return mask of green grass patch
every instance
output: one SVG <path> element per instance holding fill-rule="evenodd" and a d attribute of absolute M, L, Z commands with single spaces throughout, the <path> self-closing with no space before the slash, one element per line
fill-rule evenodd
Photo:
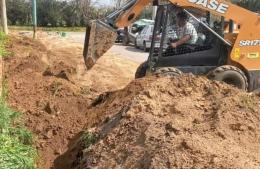
<path fill-rule="evenodd" d="M 2 93 L 0 97 L 0 169 L 35 169 L 36 167 L 35 163 L 37 155 L 36 149 L 32 147 L 33 141 L 33 137 L 31 133 L 27 130 L 25 128 L 19 117 L 21 113 L 14 111 L 7 105 L 6 100 L 7 96 L 7 92 L 5 83 L 1 83 L 3 84 L 3 89 Z M 1 50 L 5 50 L 3 45 L 1 45 L 5 43 L 6 37 L 0 32 L 0 38 Z"/>
<path fill-rule="evenodd" d="M 86 131 L 87 132 L 84 132 L 81 138 L 84 144 L 84 148 L 88 149 L 90 146 L 94 144 L 97 140 L 98 139 L 96 134 Z"/>
<path fill-rule="evenodd" d="M 36 29 L 43 31 L 49 31 L 64 32 L 85 32 L 85 29 L 87 28 L 83 27 L 39 27 Z M 33 27 L 31 26 L 9 26 L 9 29 L 13 30 L 28 31 L 32 31 L 33 29 Z"/>
<path fill-rule="evenodd" d="M 5 57 L 9 55 L 11 53 L 5 49 L 5 46 L 8 41 L 8 37 L 2 32 L 0 30 L 0 55 L 1 57 Z"/>

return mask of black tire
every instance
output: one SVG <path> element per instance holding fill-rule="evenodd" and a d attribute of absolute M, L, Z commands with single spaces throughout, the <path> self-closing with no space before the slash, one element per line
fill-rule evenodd
<path fill-rule="evenodd" d="M 135 39 L 135 44 L 134 45 L 136 49 L 140 49 L 139 48 L 137 44 L 136 40 Z"/>
<path fill-rule="evenodd" d="M 146 42 L 144 40 L 143 44 L 143 48 L 144 52 L 148 52 L 149 50 L 146 45 Z"/>
<path fill-rule="evenodd" d="M 146 72 L 148 68 L 148 62 L 147 61 L 141 64 L 140 65 L 137 69 L 135 75 L 135 79 L 137 79 L 142 78 L 146 76 Z"/>
<path fill-rule="evenodd" d="M 172 67 L 164 67 L 160 68 L 157 68 L 155 72 L 154 73 L 155 75 L 164 76 L 171 76 L 169 77 L 179 76 L 183 74 L 179 69 Z"/>
<path fill-rule="evenodd" d="M 122 39 L 122 43 L 124 46 L 128 46 L 129 42 L 128 38 L 126 37 L 128 36 L 124 36 L 123 41 Z"/>
<path fill-rule="evenodd" d="M 226 83 L 234 86 L 238 88 L 243 90 L 247 90 L 248 88 L 248 80 L 246 76 L 243 71 L 236 67 L 228 65 L 224 65 L 226 66 L 221 66 L 217 68 L 211 72 L 209 73 L 208 78 L 213 80 L 222 81 Z"/>

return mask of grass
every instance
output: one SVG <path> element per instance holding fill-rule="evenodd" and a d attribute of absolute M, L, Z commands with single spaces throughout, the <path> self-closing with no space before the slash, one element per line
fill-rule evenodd
<path fill-rule="evenodd" d="M 85 32 L 85 29 L 87 28 L 83 27 L 39 27 L 36 29 L 43 31 L 48 31 L 63 32 Z M 9 26 L 9 29 L 12 30 L 28 31 L 32 31 L 33 30 L 32 26 Z"/>
<path fill-rule="evenodd" d="M 51 89 L 53 96 L 56 96 L 58 92 L 62 89 L 62 83 L 58 81 L 54 81 L 51 85 Z"/>
<path fill-rule="evenodd" d="M 97 141 L 97 135 L 93 133 L 87 131 L 85 132 L 84 132 L 81 138 L 84 144 L 84 148 L 86 148 L 87 149 Z"/>
<path fill-rule="evenodd" d="M 6 102 L 7 94 L 7 90 L 3 90 L 0 99 L 0 169 L 35 169 L 36 167 L 35 162 L 37 157 L 37 153 L 35 149 L 32 145 L 33 143 L 33 137 L 31 133 L 25 129 L 19 117 L 21 113 L 14 111 L 8 106 Z M 2 32 L 0 35 L 1 52 L 5 54 L 4 44 L 3 46 L 5 40 L 6 42 L 7 38 Z M 3 82 L 3 89 L 6 89 L 5 84 Z"/>
<path fill-rule="evenodd" d="M 8 41 L 8 39 L 3 32 L 0 31 L 0 55 L 1 57 L 5 57 L 9 55 L 11 53 L 5 49 L 5 46 Z"/>

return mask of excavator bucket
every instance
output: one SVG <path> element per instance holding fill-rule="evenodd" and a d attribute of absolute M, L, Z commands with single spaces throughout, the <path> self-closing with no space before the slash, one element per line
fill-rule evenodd
<path fill-rule="evenodd" d="M 95 64 L 98 59 L 103 56 L 103 54 L 109 50 L 113 45 L 117 37 L 117 34 L 115 30 L 111 29 L 112 28 L 108 25 L 99 20 L 94 20 L 96 21 L 92 21 L 88 26 L 87 24 L 84 50 L 84 54 L 83 52 L 85 64 L 88 70 L 92 68 Z"/>

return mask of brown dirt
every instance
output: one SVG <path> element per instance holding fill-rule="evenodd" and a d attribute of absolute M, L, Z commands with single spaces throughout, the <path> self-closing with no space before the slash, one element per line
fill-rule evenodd
<path fill-rule="evenodd" d="M 89 147 L 85 143 L 91 143 L 91 139 L 82 138 L 78 140 L 78 150 L 80 146 L 83 150 L 78 152 L 77 157 L 72 167 L 64 167 L 76 169 L 97 168 L 105 169 L 110 168 L 145 168 L 200 169 L 205 168 L 224 169 L 260 169 L 260 111 L 259 98 L 253 95 L 242 92 L 227 85 L 210 81 L 204 78 L 188 75 L 180 78 L 158 78 L 154 77 L 133 81 L 127 87 L 122 90 L 104 95 L 100 97 L 94 103 L 91 111 L 98 116 L 108 117 L 105 121 L 94 128 L 89 129 L 89 133 L 95 136 L 97 142 Z"/>
<path fill-rule="evenodd" d="M 8 84 L 9 94 L 8 102 L 15 109 L 23 113 L 23 117 L 26 125 L 36 136 L 36 146 L 39 152 L 40 159 L 38 165 L 38 169 L 48 169 L 53 167 L 54 161 L 57 157 L 67 151 L 69 142 L 79 133 L 86 124 L 90 125 L 96 121 L 88 110 L 91 100 L 99 94 L 109 90 L 116 90 L 121 88 L 128 83 L 133 76 L 134 70 L 137 65 L 133 63 L 118 59 L 119 63 L 132 67 L 131 71 L 120 74 L 120 72 L 115 73 L 119 65 L 103 68 L 101 65 L 112 64 L 108 62 L 113 62 L 113 54 L 107 54 L 98 62 L 97 67 L 86 73 L 82 55 L 82 47 L 77 44 L 72 44 L 65 40 L 53 36 L 49 36 L 45 33 L 39 33 L 39 40 L 33 40 L 24 36 L 21 36 L 15 33 L 10 39 L 8 47 L 13 55 L 4 59 L 4 69 Z M 100 67 L 107 72 L 102 72 L 96 68 Z M 89 77 L 98 79 L 94 81 L 89 80 Z M 103 77 L 104 81 L 101 80 Z"/>
<path fill-rule="evenodd" d="M 40 157 L 38 164 L 38 169 L 45 169 L 54 168 L 58 169 L 113 168 L 160 168 L 187 169 L 193 168 L 198 169 L 203 168 L 260 169 L 260 113 L 259 97 L 240 91 L 222 83 L 210 81 L 204 78 L 188 75 L 178 78 L 165 78 L 151 77 L 132 81 L 137 64 L 119 58 L 112 53 L 108 53 L 98 61 L 94 68 L 87 72 L 82 57 L 82 47 L 77 44 L 70 43 L 66 40 L 40 33 L 38 42 L 16 34 L 10 38 L 9 50 L 14 54 L 4 60 L 4 70 L 9 90 L 9 104 L 14 108 L 22 112 L 26 126 L 36 135 L 36 146 L 39 151 Z M 82 134 L 83 127 L 87 130 Z"/>

